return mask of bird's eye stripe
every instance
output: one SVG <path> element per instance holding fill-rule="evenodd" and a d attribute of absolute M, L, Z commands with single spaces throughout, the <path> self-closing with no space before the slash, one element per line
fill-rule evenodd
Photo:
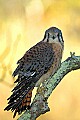
<path fill-rule="evenodd" d="M 49 32 L 48 35 L 47 42 L 49 42 Z"/>

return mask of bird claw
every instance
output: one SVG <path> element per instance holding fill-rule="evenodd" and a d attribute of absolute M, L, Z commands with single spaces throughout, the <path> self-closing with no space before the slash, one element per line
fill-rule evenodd
<path fill-rule="evenodd" d="M 37 92 L 37 93 L 42 94 L 44 93 L 42 92 L 46 89 L 42 86 L 40 87 L 38 87 Z"/>

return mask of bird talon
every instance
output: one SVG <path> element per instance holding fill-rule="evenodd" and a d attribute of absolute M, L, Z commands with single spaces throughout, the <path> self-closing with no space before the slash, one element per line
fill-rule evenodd
<path fill-rule="evenodd" d="M 45 94 L 42 92 L 46 89 L 42 86 L 37 89 L 37 93 L 41 94 Z"/>

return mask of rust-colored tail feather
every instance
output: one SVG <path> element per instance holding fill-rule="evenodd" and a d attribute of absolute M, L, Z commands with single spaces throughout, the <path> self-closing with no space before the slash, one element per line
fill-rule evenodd
<path fill-rule="evenodd" d="M 32 90 L 34 89 L 30 90 L 23 100 L 21 105 L 17 108 L 16 109 L 14 113 L 13 117 L 13 119 L 16 115 L 18 111 L 18 114 L 21 114 L 24 110 L 29 109 L 30 109 L 31 98 L 32 96 Z"/>

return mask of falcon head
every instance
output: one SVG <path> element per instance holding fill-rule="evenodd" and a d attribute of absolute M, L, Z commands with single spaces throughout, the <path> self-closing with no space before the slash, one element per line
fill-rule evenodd
<path fill-rule="evenodd" d="M 45 31 L 45 33 L 43 41 L 45 42 L 54 43 L 55 42 L 56 43 L 60 43 L 62 46 L 64 43 L 61 30 L 55 27 L 51 27 Z"/>

